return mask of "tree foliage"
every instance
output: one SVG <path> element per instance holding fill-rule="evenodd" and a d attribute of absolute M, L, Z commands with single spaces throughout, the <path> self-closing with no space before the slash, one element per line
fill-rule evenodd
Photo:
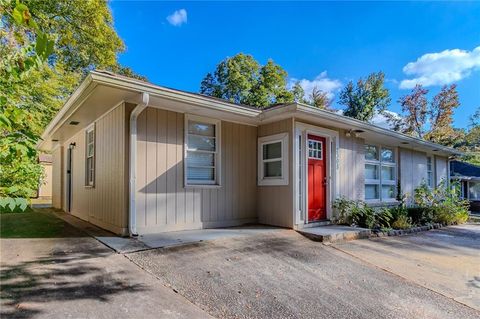
<path fill-rule="evenodd" d="M 425 139 L 429 140 L 433 142 L 445 145 L 452 146 L 456 143 L 461 136 L 461 133 L 453 128 L 453 115 L 455 110 L 460 105 L 455 83 L 449 86 L 443 86 L 439 93 L 435 95 L 431 103 L 428 111 L 430 126 L 430 130 L 425 135 Z"/>
<path fill-rule="evenodd" d="M 480 106 L 476 111 L 470 118 L 470 125 L 468 131 L 466 131 L 464 135 L 460 141 L 456 146 L 467 154 L 463 158 L 463 160 L 476 165 L 480 165 Z"/>
<path fill-rule="evenodd" d="M 339 104 L 344 105 L 346 108 L 344 115 L 365 121 L 370 121 L 376 112 L 382 112 L 387 108 L 391 101 L 389 91 L 384 86 L 384 72 L 371 73 L 366 79 L 360 79 L 354 84 L 352 80 L 341 90 L 339 97 Z"/>
<path fill-rule="evenodd" d="M 317 88 L 319 87 L 314 87 L 309 97 L 309 101 L 306 102 L 308 103 L 315 107 L 322 109 L 328 110 L 331 108 L 331 104 L 332 102 L 328 95 L 328 93 L 319 89 Z"/>
<path fill-rule="evenodd" d="M 266 107 L 273 104 L 293 102 L 300 95 L 299 86 L 296 87 L 296 97 L 292 91 L 287 89 L 287 73 L 282 67 L 270 60 L 265 65 L 261 65 L 250 55 L 239 53 L 220 62 L 216 67 L 215 71 L 208 73 L 201 82 L 200 93 L 211 96 L 228 100 L 234 103 L 255 106 L 259 108 Z"/>
<path fill-rule="evenodd" d="M 41 69 L 53 51 L 53 42 L 49 36 L 40 29 L 26 5 L 19 2 L 12 3 L 4 1 L 1 8 L 2 20 L 11 20 L 11 26 L 1 29 L 0 51 L 2 55 L 2 60 L 0 64 L 0 197 L 0 210 L 8 206 L 12 211 L 18 206 L 22 208 L 26 208 L 26 199 L 21 198 L 32 196 L 42 175 L 42 168 L 36 164 L 37 155 L 36 144 L 39 137 L 30 124 L 36 120 L 25 108 L 22 104 L 24 97 L 20 93 L 22 89 L 22 84 L 34 72 Z"/>
<path fill-rule="evenodd" d="M 35 147 L 41 133 L 79 82 L 91 69 L 102 68 L 125 75 L 142 79 L 131 70 L 118 64 L 116 55 L 124 49 L 124 44 L 114 30 L 112 17 L 106 1 L 102 0 L 60 0 L 56 1 L 42 0 L 0 0 L 0 54 L 2 58 L 0 62 L 0 139 L 0 196 L 27 197 L 33 193 L 42 174 Z"/>
<path fill-rule="evenodd" d="M 428 102 L 426 96 L 428 90 L 424 89 L 421 85 L 417 84 L 410 94 L 408 94 L 402 97 L 398 101 L 402 108 L 402 111 L 406 114 L 403 118 L 403 126 L 401 130 L 403 133 L 420 138 L 424 138 L 423 137 L 425 130 L 424 126 L 425 126 L 427 118 L 427 112 Z"/>

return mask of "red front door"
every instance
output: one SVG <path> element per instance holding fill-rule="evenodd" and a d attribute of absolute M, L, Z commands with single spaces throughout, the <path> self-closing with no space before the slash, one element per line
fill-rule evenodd
<path fill-rule="evenodd" d="M 326 219 L 326 151 L 325 138 L 312 135 L 308 135 L 307 151 L 308 161 L 308 221 L 311 222 Z"/>

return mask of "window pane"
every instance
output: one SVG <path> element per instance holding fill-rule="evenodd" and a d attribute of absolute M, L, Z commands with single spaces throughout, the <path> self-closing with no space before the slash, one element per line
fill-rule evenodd
<path fill-rule="evenodd" d="M 88 144 L 87 149 L 87 157 L 90 157 L 94 155 L 94 145 L 92 144 Z"/>
<path fill-rule="evenodd" d="M 427 182 L 429 187 L 433 187 L 433 175 L 431 171 L 430 171 L 428 172 L 427 173 Z"/>
<path fill-rule="evenodd" d="M 367 185 L 369 184 L 365 185 L 365 198 L 366 200 L 379 199 L 378 185 Z"/>
<path fill-rule="evenodd" d="M 365 165 L 365 179 L 375 179 L 373 180 L 379 179 L 378 174 L 378 165 L 366 164 Z"/>
<path fill-rule="evenodd" d="M 378 154 L 377 147 L 372 145 L 365 145 L 365 159 L 368 160 L 378 160 Z"/>
<path fill-rule="evenodd" d="M 263 147 L 263 159 L 265 160 L 270 159 L 281 158 L 282 155 L 280 154 L 282 153 L 281 146 L 281 142 L 274 142 L 276 143 L 264 144 Z"/>
<path fill-rule="evenodd" d="M 187 166 L 214 166 L 214 157 L 215 157 L 213 153 L 202 153 L 198 152 L 188 151 L 187 154 Z"/>
<path fill-rule="evenodd" d="M 395 186 L 391 185 L 383 185 L 382 188 L 382 199 L 395 199 Z"/>
<path fill-rule="evenodd" d="M 187 179 L 191 181 L 214 181 L 214 168 L 204 168 L 192 167 L 188 167 L 187 172 Z"/>
<path fill-rule="evenodd" d="M 192 134 L 199 135 L 214 137 L 215 135 L 215 125 L 213 124 L 209 124 L 192 121 L 189 121 L 188 126 L 188 133 Z"/>
<path fill-rule="evenodd" d="M 264 177 L 281 177 L 282 175 L 282 161 L 271 161 L 273 162 L 268 162 L 264 163 Z"/>
<path fill-rule="evenodd" d="M 480 182 L 470 182 L 469 185 L 469 198 L 472 200 L 480 200 Z"/>
<path fill-rule="evenodd" d="M 384 148 L 382 148 L 381 156 L 381 160 L 384 162 L 388 162 L 393 163 L 395 162 L 394 157 L 394 153 L 392 149 Z"/>
<path fill-rule="evenodd" d="M 382 180 L 393 181 L 395 180 L 395 167 L 383 166 L 382 167 Z"/>
<path fill-rule="evenodd" d="M 92 130 L 93 131 L 89 131 L 87 134 L 87 142 L 89 143 L 93 143 L 94 141 L 94 131 Z"/>
<path fill-rule="evenodd" d="M 188 135 L 188 149 L 194 150 L 215 151 L 215 139 L 213 138 L 198 136 L 194 136 L 190 135 L 189 137 Z"/>
<path fill-rule="evenodd" d="M 87 185 L 93 185 L 94 174 L 93 159 L 92 157 L 88 158 L 87 157 L 86 168 L 86 174 L 87 182 L 86 180 Z"/>

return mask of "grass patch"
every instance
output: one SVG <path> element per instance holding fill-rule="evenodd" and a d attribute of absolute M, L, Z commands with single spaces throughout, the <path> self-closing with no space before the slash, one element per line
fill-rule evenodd
<path fill-rule="evenodd" d="M 50 214 L 41 213 L 31 210 L 31 211 L 20 213 L 6 213 L 0 214 L 0 238 L 44 238 L 69 237 L 72 232 L 72 227 L 62 220 Z M 79 233 L 75 231 L 73 233 Z"/>

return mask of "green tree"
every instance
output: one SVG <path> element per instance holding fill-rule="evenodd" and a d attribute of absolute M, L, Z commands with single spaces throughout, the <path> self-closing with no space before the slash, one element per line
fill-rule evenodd
<path fill-rule="evenodd" d="M 294 93 L 287 89 L 287 73 L 282 67 L 270 60 L 265 65 L 261 65 L 250 55 L 239 53 L 220 62 L 216 67 L 215 71 L 211 73 L 207 73 L 201 83 L 200 89 L 200 93 L 228 100 L 234 103 L 245 104 L 262 108 L 273 104 L 293 102 L 295 98 Z"/>
<path fill-rule="evenodd" d="M 0 57 L 1 88 L 0 95 L 0 132 L 1 136 L 0 147 L 1 166 L 0 178 L 1 196 L 7 194 L 11 196 L 26 196 L 32 192 L 41 175 L 40 166 L 37 162 L 37 154 L 35 147 L 40 134 L 56 113 L 66 99 L 89 70 L 96 68 L 106 69 L 127 76 L 146 79 L 137 75 L 129 68 L 119 65 L 117 61 L 117 54 L 124 49 L 123 43 L 114 30 L 112 17 L 106 1 L 102 0 L 60 0 L 56 1 L 42 0 L 25 0 L 21 2 L 14 0 L 0 0 Z"/>
<path fill-rule="evenodd" d="M 42 168 L 36 164 L 37 152 L 35 147 L 38 137 L 31 124 L 36 119 L 20 104 L 24 97 L 19 94 L 22 83 L 32 75 L 36 70 L 40 70 L 53 51 L 53 42 L 48 35 L 41 30 L 26 5 L 20 2 L 1 1 L 2 26 L 5 25 L 4 21 L 9 20 L 11 25 L 0 29 L 1 40 L 0 45 L 0 51 L 2 58 L 0 65 L 0 203 L 1 210 L 8 206 L 12 211 L 18 207 L 25 210 L 27 203 L 26 197 L 31 196 L 35 189 L 42 174 Z"/>
<path fill-rule="evenodd" d="M 299 81 L 297 81 L 293 86 L 291 90 L 295 102 L 302 103 L 307 103 L 304 98 L 305 94 L 305 92 Z"/>
<path fill-rule="evenodd" d="M 87 71 L 94 67 L 110 68 L 117 66 L 117 53 L 123 51 L 124 44 L 114 29 L 112 16 L 106 0 L 32 0 L 23 1 L 28 7 L 41 29 L 55 39 L 55 62 L 60 62 L 67 71 Z"/>
<path fill-rule="evenodd" d="M 471 163 L 476 165 L 480 165 L 480 106 L 476 111 L 470 118 L 470 122 L 469 129 L 466 133 L 459 148 L 467 154 L 463 158 L 463 160 Z"/>
<path fill-rule="evenodd" d="M 387 108 L 391 101 L 389 91 L 384 86 L 384 72 L 371 73 L 366 79 L 359 79 L 355 85 L 352 80 L 341 90 L 339 97 L 339 104 L 344 105 L 346 108 L 344 115 L 365 121 L 370 121 L 376 112 L 382 112 Z"/>

